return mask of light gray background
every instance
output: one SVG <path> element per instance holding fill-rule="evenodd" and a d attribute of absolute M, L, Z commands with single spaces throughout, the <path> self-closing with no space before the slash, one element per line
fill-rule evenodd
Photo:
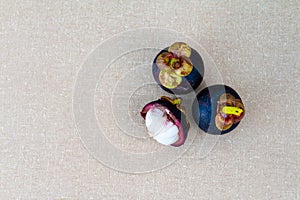
<path fill-rule="evenodd" d="M 299 45 L 299 1 L 293 1 L 144 1 L 91 1 L 87 2 L 71 1 L 67 2 L 53 1 L 2 1 L 0 3 L 0 93 L 1 97 L 0 124 L 0 199 L 7 199 L 299 199 L 299 139 L 300 125 L 299 92 L 300 88 Z M 201 159 L 196 150 L 201 138 L 196 139 L 190 150 L 179 160 L 167 168 L 153 173 L 137 175 L 123 173 L 106 168 L 94 159 L 83 146 L 77 134 L 72 116 L 72 91 L 78 70 L 86 58 L 102 41 L 119 32 L 142 27 L 156 27 L 173 29 L 189 36 L 201 44 L 212 57 L 223 76 L 224 82 L 237 90 L 245 103 L 247 114 L 237 130 L 222 137 L 207 157 Z"/>

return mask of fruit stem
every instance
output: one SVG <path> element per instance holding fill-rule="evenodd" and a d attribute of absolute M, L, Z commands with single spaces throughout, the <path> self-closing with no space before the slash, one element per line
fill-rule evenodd
<path fill-rule="evenodd" d="M 173 104 L 176 105 L 180 105 L 181 103 L 181 99 L 180 98 L 177 98 L 173 99 Z"/>
<path fill-rule="evenodd" d="M 173 99 L 169 97 L 165 96 L 161 96 L 161 99 L 167 100 L 168 101 L 174 105 L 180 105 L 182 100 L 181 98 L 175 98 Z"/>
<path fill-rule="evenodd" d="M 222 112 L 228 115 L 231 114 L 238 116 L 240 116 L 242 114 L 243 110 L 243 109 L 236 107 L 229 106 L 225 106 L 222 108 Z"/>

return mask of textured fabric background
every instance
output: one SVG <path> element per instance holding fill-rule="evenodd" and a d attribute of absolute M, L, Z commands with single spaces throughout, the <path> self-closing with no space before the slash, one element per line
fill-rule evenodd
<path fill-rule="evenodd" d="M 87 1 L 17 1 L 1 0 L 0 5 L 0 101 L 0 199 L 300 199 L 299 154 L 300 115 L 299 100 L 300 80 L 299 53 L 300 29 L 299 1 L 170 1 Z M 201 44 L 212 57 L 223 76 L 224 82 L 237 90 L 242 98 L 247 109 L 247 116 L 235 132 L 221 137 L 208 156 L 201 158 L 197 153 L 197 144 L 201 138 L 197 138 L 188 152 L 171 166 L 156 172 L 137 175 L 119 172 L 103 166 L 91 156 L 83 146 L 77 134 L 72 116 L 72 91 L 78 70 L 88 55 L 104 40 L 120 32 L 143 27 L 156 27 L 173 29 L 189 36 Z"/>

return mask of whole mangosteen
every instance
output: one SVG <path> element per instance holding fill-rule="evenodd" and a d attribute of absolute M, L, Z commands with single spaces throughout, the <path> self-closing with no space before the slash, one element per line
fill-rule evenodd
<path fill-rule="evenodd" d="M 203 79 L 204 73 L 204 66 L 203 61 L 199 53 L 194 49 L 189 46 L 183 42 L 176 42 L 170 46 L 160 51 L 153 61 L 152 70 L 153 75 L 155 80 L 159 85 L 163 89 L 168 92 L 174 94 L 186 94 L 191 92 L 195 90 L 201 83 Z"/>
<path fill-rule="evenodd" d="M 228 133 L 237 127 L 240 122 L 245 115 L 245 108 L 242 101 L 240 97 L 236 91 L 230 87 L 225 85 L 214 85 L 206 88 L 201 91 L 197 96 L 193 103 L 192 113 L 194 119 L 200 128 L 207 133 L 217 135 L 224 134 Z"/>

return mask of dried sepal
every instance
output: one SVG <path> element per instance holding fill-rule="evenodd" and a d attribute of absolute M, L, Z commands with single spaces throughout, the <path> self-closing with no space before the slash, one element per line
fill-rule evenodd
<path fill-rule="evenodd" d="M 170 68 L 170 62 L 173 57 L 173 53 L 169 52 L 162 52 L 164 53 L 159 54 L 156 60 L 156 64 L 160 70 L 169 70 Z"/>
<path fill-rule="evenodd" d="M 177 75 L 173 70 L 161 70 L 159 74 L 159 80 L 161 84 L 165 87 L 169 89 L 173 89 L 177 87 L 182 81 L 182 77 Z"/>
<path fill-rule="evenodd" d="M 178 62 L 173 64 L 172 67 L 173 68 L 175 73 L 180 76 L 185 76 L 189 75 L 192 71 L 193 69 L 193 65 L 191 61 L 188 57 L 183 56 L 181 57 L 180 57 Z"/>
<path fill-rule="evenodd" d="M 216 127 L 220 130 L 224 131 L 229 129 L 232 125 L 233 123 L 233 119 L 229 117 L 230 118 L 224 118 L 221 113 L 217 113 L 216 118 L 215 116 L 215 121 Z"/>
<path fill-rule="evenodd" d="M 182 42 L 177 42 L 173 44 L 169 47 L 168 51 L 173 53 L 178 57 L 183 56 L 190 57 L 191 55 L 191 51 L 192 53 L 191 49 L 186 43 Z"/>

